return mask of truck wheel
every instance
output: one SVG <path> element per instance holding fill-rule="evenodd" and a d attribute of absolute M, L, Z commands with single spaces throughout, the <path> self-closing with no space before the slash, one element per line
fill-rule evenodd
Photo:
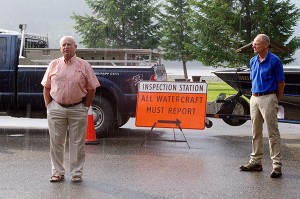
<path fill-rule="evenodd" d="M 118 128 L 124 125 L 129 121 L 130 117 L 130 115 L 128 114 L 122 114 L 124 115 L 120 115 L 118 118 L 118 119 L 117 123 L 116 128 Z"/>
<path fill-rule="evenodd" d="M 107 136 L 110 132 L 114 130 L 115 122 L 115 112 L 113 107 L 111 104 L 105 97 L 101 96 L 96 96 L 94 99 L 92 107 L 93 111 L 94 123 L 96 133 L 98 137 L 102 137 Z"/>
<path fill-rule="evenodd" d="M 237 102 L 232 113 L 226 113 L 228 114 L 239 115 L 243 116 L 244 115 L 249 115 L 250 113 L 250 108 L 249 104 L 244 98 L 240 97 L 239 97 Z M 222 118 L 225 123 L 232 126 L 239 126 L 247 122 L 247 119 L 236 118 L 232 117 L 224 117 Z M 230 100 L 236 96 L 231 96 L 224 100 Z"/>

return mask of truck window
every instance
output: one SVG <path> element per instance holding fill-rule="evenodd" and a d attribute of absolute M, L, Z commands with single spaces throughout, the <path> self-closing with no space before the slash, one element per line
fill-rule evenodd
<path fill-rule="evenodd" d="M 0 38 L 0 69 L 4 69 L 4 68 L 6 64 L 6 49 L 7 51 L 6 46 L 7 48 L 6 42 L 6 38 Z"/>

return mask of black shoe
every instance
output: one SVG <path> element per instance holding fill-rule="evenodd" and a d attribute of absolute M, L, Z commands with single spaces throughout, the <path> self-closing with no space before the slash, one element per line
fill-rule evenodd
<path fill-rule="evenodd" d="M 262 171 L 263 169 L 261 164 L 249 163 L 245 165 L 243 165 L 239 167 L 241 171 Z"/>
<path fill-rule="evenodd" d="M 280 178 L 282 175 L 281 168 L 274 168 L 272 172 L 271 173 L 270 177 L 273 178 Z"/>

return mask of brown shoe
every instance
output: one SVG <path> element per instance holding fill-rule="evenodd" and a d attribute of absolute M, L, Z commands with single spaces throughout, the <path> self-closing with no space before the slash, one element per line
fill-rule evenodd
<path fill-rule="evenodd" d="M 82 177 L 80 176 L 73 176 L 72 178 L 72 182 L 77 183 L 78 183 L 82 181 Z"/>
<path fill-rule="evenodd" d="M 283 175 L 282 174 L 281 168 L 274 168 L 272 172 L 271 173 L 270 177 L 273 178 L 279 178 Z"/>
<path fill-rule="evenodd" d="M 262 171 L 263 169 L 261 164 L 249 163 L 248 164 L 240 166 L 239 169 L 240 167 L 240 171 Z"/>
<path fill-rule="evenodd" d="M 64 175 L 53 175 L 52 177 L 51 175 L 50 182 L 59 182 L 63 180 L 64 179 Z"/>

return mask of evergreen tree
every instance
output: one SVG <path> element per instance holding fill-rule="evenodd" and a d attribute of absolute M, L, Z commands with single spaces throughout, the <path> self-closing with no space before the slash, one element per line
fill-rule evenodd
<path fill-rule="evenodd" d="M 248 55 L 241 55 L 236 53 L 235 49 L 253 41 L 256 35 L 260 33 L 264 33 L 268 35 L 272 41 L 282 45 L 286 45 L 289 49 L 289 54 L 278 54 L 284 63 L 289 63 L 293 61 L 292 57 L 297 49 L 300 47 L 300 37 L 293 37 L 294 28 L 300 16 L 300 10 L 288 0 L 279 1 L 275 0 L 205 0 L 199 1 L 193 0 L 192 4 L 195 8 L 191 22 L 195 31 L 194 37 L 194 41 L 189 47 L 203 64 L 218 67 L 233 67 L 247 65 L 252 54 Z"/>
<path fill-rule="evenodd" d="M 157 14 L 157 10 L 154 0 L 86 0 L 86 2 L 93 11 L 93 15 L 91 16 L 86 15 L 82 16 L 74 13 L 71 17 L 76 21 L 75 29 L 80 34 L 83 39 L 82 43 L 87 47 L 107 47 L 130 48 L 157 48 L 159 41 L 158 31 L 159 27 L 155 20 Z"/>
<path fill-rule="evenodd" d="M 163 49 L 163 58 L 167 60 L 173 60 L 182 61 L 184 76 L 187 80 L 188 77 L 186 65 L 187 61 L 193 60 L 192 52 L 188 49 L 186 45 L 191 43 L 191 36 L 192 28 L 190 27 L 188 22 L 190 17 L 191 10 L 189 0 L 166 0 L 162 7 L 161 16 L 159 21 L 162 28 L 161 31 L 162 38 L 161 39 L 161 46 Z"/>

